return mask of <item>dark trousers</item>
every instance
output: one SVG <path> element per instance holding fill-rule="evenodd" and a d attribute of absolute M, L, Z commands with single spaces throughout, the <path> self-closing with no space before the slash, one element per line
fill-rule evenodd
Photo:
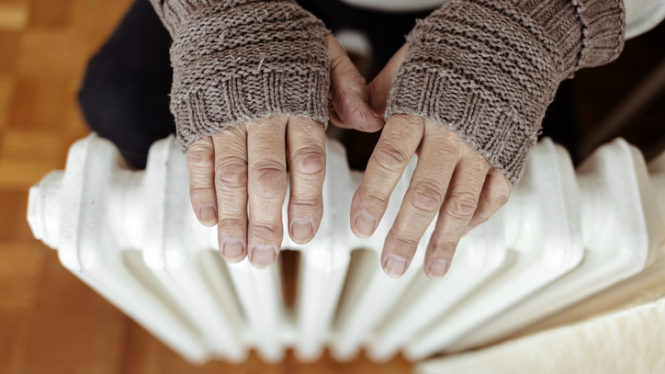
<path fill-rule="evenodd" d="M 92 131 L 113 142 L 130 165 L 137 168 L 145 167 L 148 151 L 153 142 L 175 132 L 174 121 L 169 109 L 169 96 L 172 74 L 169 58 L 170 37 L 147 0 L 136 0 L 109 39 L 90 61 L 78 97 L 83 114 Z M 415 23 L 415 19 L 425 17 L 430 12 L 406 13 L 392 13 L 371 11 L 350 6 L 337 0 L 299 0 L 301 5 L 321 19 L 332 32 L 348 28 L 365 33 L 372 46 L 372 64 L 369 70 L 368 80 L 382 67 L 404 42 L 404 38 Z M 571 148 L 572 130 L 572 117 L 569 90 L 564 84 L 550 110 L 545 122 L 546 130 L 544 134 Z M 377 139 L 377 134 L 363 134 L 352 131 L 343 131 L 340 139 L 347 147 L 351 168 L 363 169 Z M 547 126 L 547 122 L 556 122 L 551 126 Z"/>

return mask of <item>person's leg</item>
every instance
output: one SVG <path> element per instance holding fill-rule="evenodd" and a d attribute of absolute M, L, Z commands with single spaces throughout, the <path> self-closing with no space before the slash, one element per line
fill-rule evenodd
<path fill-rule="evenodd" d="M 174 132 L 174 122 L 169 109 L 169 95 L 172 77 L 169 56 L 170 37 L 147 0 L 136 0 L 110 38 L 90 61 L 78 97 L 83 114 L 90 128 L 101 136 L 110 140 L 117 146 L 126 160 L 131 166 L 139 168 L 145 167 L 148 151 L 153 142 Z"/>

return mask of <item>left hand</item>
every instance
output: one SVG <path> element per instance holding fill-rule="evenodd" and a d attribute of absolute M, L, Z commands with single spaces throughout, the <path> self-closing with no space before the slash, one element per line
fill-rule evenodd
<path fill-rule="evenodd" d="M 374 232 L 386 209 L 391 193 L 414 153 L 419 154 L 418 163 L 398 214 L 385 241 L 381 261 L 384 271 L 391 276 L 399 277 L 406 271 L 422 236 L 434 217 L 439 213 L 435 229 L 430 239 L 425 258 L 424 270 L 429 277 L 441 277 L 446 273 L 459 240 L 470 229 L 489 219 L 509 198 L 512 185 L 504 175 L 498 172 L 477 152 L 454 132 L 439 124 L 418 116 L 394 115 L 388 119 L 367 166 L 362 182 L 355 193 L 351 207 L 351 228 L 358 237 L 369 237 Z M 406 47 L 402 47 L 370 85 L 370 104 L 379 113 L 383 113 L 395 73 L 405 57 Z"/>

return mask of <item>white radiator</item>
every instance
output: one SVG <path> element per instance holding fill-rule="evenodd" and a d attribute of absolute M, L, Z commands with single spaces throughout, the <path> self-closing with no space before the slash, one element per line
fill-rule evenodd
<path fill-rule="evenodd" d="M 296 304 L 289 309 L 283 301 L 279 266 L 256 270 L 246 261 L 229 265 L 218 256 L 216 228 L 205 228 L 196 221 L 189 202 L 186 161 L 171 137 L 152 146 L 146 171 L 128 170 L 112 143 L 92 135 L 71 146 L 65 171 L 53 171 L 30 190 L 28 220 L 35 236 L 57 251 L 63 265 L 176 351 L 195 363 L 212 358 L 240 361 L 253 346 L 265 360 L 279 360 L 290 345 L 303 360 L 316 359 L 327 344 L 338 359 L 349 359 L 364 345 L 373 359 L 386 359 L 399 350 L 415 361 L 440 351 L 456 351 L 494 341 L 619 282 L 632 293 L 646 282 L 665 281 L 665 219 L 665 154 L 646 166 L 640 152 L 621 139 L 600 148 L 575 172 L 566 152 L 546 138 L 531 151 L 526 173 L 507 204 L 494 218 L 470 232 L 460 243 L 448 274 L 443 279 L 431 280 L 424 277 L 421 266 L 432 225 L 426 233 L 408 272 L 399 280 L 385 276 L 379 265 L 379 251 L 400 205 L 415 165 L 413 160 L 395 191 L 382 222 L 370 240 L 356 239 L 349 230 L 349 203 L 362 174 L 349 170 L 342 145 L 332 140 L 327 143 L 327 174 L 324 189 L 324 217 L 315 239 L 304 247 L 285 238 L 281 248 L 300 251 Z"/>

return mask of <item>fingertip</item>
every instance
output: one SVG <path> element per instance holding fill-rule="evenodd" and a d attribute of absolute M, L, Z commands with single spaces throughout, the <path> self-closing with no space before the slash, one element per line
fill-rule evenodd
<path fill-rule="evenodd" d="M 217 212 L 215 208 L 216 207 L 206 206 L 198 209 L 197 217 L 200 223 L 202 223 L 204 226 L 211 227 L 215 226 L 217 222 Z"/>
<path fill-rule="evenodd" d="M 258 268 L 265 268 L 274 263 L 277 257 L 278 253 L 278 249 L 270 245 L 256 245 L 249 249 L 248 255 L 250 263 L 254 266 Z"/>
<path fill-rule="evenodd" d="M 367 239 L 373 234 L 377 227 L 378 221 L 374 216 L 364 211 L 359 212 L 352 221 L 352 225 L 351 228 L 353 233 L 358 237 L 363 239 Z"/>
<path fill-rule="evenodd" d="M 311 221 L 307 220 L 299 219 L 295 219 L 290 226 L 289 231 L 292 240 L 298 244 L 305 244 L 311 241 L 315 234 L 315 230 L 314 225 Z"/>
<path fill-rule="evenodd" d="M 408 260 L 404 257 L 396 254 L 390 253 L 385 256 L 382 265 L 384 272 L 391 277 L 396 278 L 400 278 L 405 272 L 407 268 L 408 264 Z"/>
<path fill-rule="evenodd" d="M 373 109 L 369 108 L 368 110 L 371 112 L 372 118 L 369 122 L 368 131 L 366 132 L 376 132 L 382 129 L 385 124 L 385 121 L 383 115 L 378 113 Z"/>
<path fill-rule="evenodd" d="M 425 274 L 430 278 L 440 278 L 444 276 L 448 271 L 449 265 L 449 261 L 444 258 L 437 258 L 430 262 L 425 268 Z"/>
<path fill-rule="evenodd" d="M 241 240 L 232 238 L 223 239 L 220 245 L 220 249 L 221 253 L 225 260 L 232 263 L 236 263 L 242 261 L 246 255 L 245 246 Z"/>

